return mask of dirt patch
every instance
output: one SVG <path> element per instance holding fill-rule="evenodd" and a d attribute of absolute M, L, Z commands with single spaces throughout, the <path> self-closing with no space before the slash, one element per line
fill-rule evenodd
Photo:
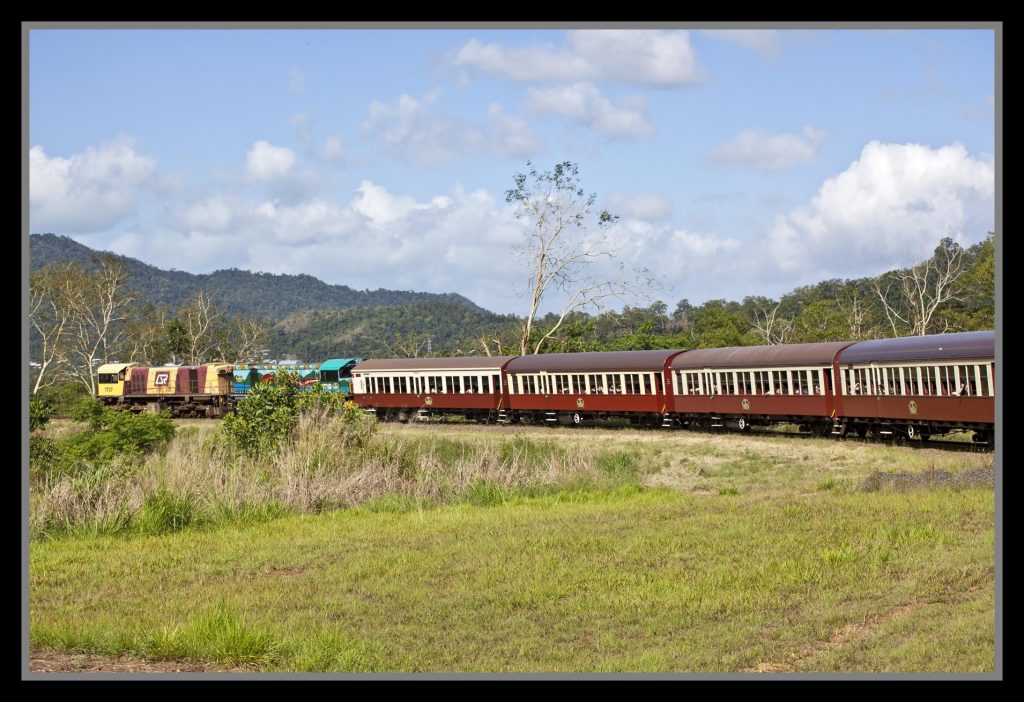
<path fill-rule="evenodd" d="M 994 487 L 995 479 L 995 465 L 956 472 L 941 470 L 930 470 L 919 472 L 874 472 L 862 481 L 858 488 L 862 491 L 876 491 L 882 489 L 909 490 L 916 489 L 930 489 L 940 487 L 962 488 L 967 487 Z"/>
<path fill-rule="evenodd" d="M 298 575 L 305 573 L 306 569 L 302 567 L 273 567 L 267 571 L 264 571 L 263 574 L 270 577 L 276 577 Z"/>
<path fill-rule="evenodd" d="M 781 661 L 768 661 L 760 663 L 756 666 L 743 669 L 737 672 L 791 672 L 797 669 L 799 665 L 809 658 L 828 650 L 836 648 L 850 642 L 860 640 L 864 638 L 880 625 L 890 620 L 907 614 L 916 610 L 919 605 L 915 603 L 910 603 L 898 607 L 884 614 L 864 622 L 848 624 L 834 631 L 830 639 L 806 647 L 790 655 L 789 660 Z"/>
<path fill-rule="evenodd" d="M 127 655 L 111 656 L 104 656 L 96 654 L 76 654 L 36 649 L 30 651 L 29 671 L 35 673 L 56 672 L 87 673 L 102 672 L 125 673 L 161 673 L 252 672 L 248 669 L 239 667 L 223 667 L 212 664 L 178 661 L 153 661 Z"/>

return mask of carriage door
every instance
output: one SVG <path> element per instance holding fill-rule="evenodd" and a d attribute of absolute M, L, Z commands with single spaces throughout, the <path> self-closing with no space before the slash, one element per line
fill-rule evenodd
<path fill-rule="evenodd" d="M 188 368 L 188 394 L 199 394 L 199 381 L 198 376 L 199 372 L 199 368 Z"/>

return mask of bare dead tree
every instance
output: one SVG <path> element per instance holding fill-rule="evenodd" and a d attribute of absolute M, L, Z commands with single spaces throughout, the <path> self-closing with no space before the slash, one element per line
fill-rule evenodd
<path fill-rule="evenodd" d="M 83 383 L 95 395 L 95 369 L 101 363 L 109 362 L 114 354 L 121 353 L 125 334 L 123 322 L 127 319 L 129 308 L 134 298 L 125 285 L 129 275 L 127 267 L 111 255 L 97 256 L 99 270 L 93 274 L 86 273 L 79 268 L 70 271 L 67 281 L 66 303 L 70 306 L 69 335 L 69 368 L 71 375 Z"/>
<path fill-rule="evenodd" d="M 874 338 L 877 327 L 871 325 L 872 307 L 870 301 L 864 298 L 859 290 L 851 286 L 840 293 L 837 297 L 837 303 L 849 325 L 849 340 L 856 341 Z"/>
<path fill-rule="evenodd" d="M 201 289 L 179 312 L 178 318 L 181 324 L 187 346 L 187 363 L 192 364 L 197 364 L 209 359 L 210 353 L 216 348 L 216 341 L 213 334 L 215 322 L 221 317 L 221 312 L 213 305 L 213 296 Z"/>
<path fill-rule="evenodd" d="M 753 326 L 758 335 L 766 345 L 778 345 L 785 344 L 791 338 L 794 328 L 794 320 L 783 317 L 779 313 L 781 302 L 772 305 L 773 300 L 763 297 L 753 297 L 752 301 L 754 305 L 753 314 Z"/>
<path fill-rule="evenodd" d="M 944 238 L 937 248 L 934 255 L 923 262 L 907 269 L 894 271 L 874 281 L 873 288 L 881 303 L 894 335 L 925 335 L 933 331 L 933 320 L 946 302 L 961 300 L 962 289 L 961 278 L 965 271 L 963 263 L 963 248 L 948 238 Z"/>
<path fill-rule="evenodd" d="M 218 358 L 223 360 L 237 363 L 254 359 L 266 343 L 268 331 L 268 322 L 254 315 L 243 315 L 216 326 L 214 333 L 214 349 Z"/>
<path fill-rule="evenodd" d="M 146 364 L 162 362 L 162 356 L 165 334 L 165 326 L 168 320 L 168 309 L 164 306 L 145 305 L 137 308 L 132 318 L 125 323 L 125 335 L 123 360 L 127 362 L 134 362 Z"/>
<path fill-rule="evenodd" d="M 74 274 L 74 269 L 68 265 L 60 266 L 52 265 L 30 274 L 29 295 L 29 317 L 31 326 L 39 340 L 40 350 L 38 357 L 39 366 L 32 392 L 36 393 L 42 388 L 53 384 L 57 381 L 56 371 L 67 362 L 67 334 L 70 328 L 72 307 L 69 303 L 69 282 Z"/>
<path fill-rule="evenodd" d="M 427 345 L 429 337 L 423 337 L 413 333 L 409 333 L 403 337 L 400 335 L 396 335 L 392 344 L 384 340 L 384 344 L 391 356 L 399 358 L 418 358 L 421 350 Z"/>
<path fill-rule="evenodd" d="M 495 335 L 492 339 L 488 340 L 485 335 L 481 334 L 479 338 L 480 343 L 483 350 L 487 356 L 497 355 L 498 356 L 504 355 L 501 339 Z M 490 343 L 493 343 L 495 348 L 495 352 L 493 355 L 490 348 Z"/>
<path fill-rule="evenodd" d="M 552 172 L 539 172 L 528 162 L 529 172 L 514 175 L 515 187 L 506 192 L 506 201 L 517 207 L 517 216 L 524 226 L 524 240 L 513 249 L 530 271 L 527 282 L 529 305 L 520 333 L 520 354 L 527 355 L 539 310 L 546 297 L 555 290 L 567 296 L 554 324 L 534 343 L 531 352 L 536 355 L 572 312 L 589 308 L 601 311 L 613 300 L 625 300 L 645 294 L 655 284 L 646 271 L 627 272 L 620 264 L 617 276 L 605 277 L 595 273 L 595 264 L 615 257 L 618 248 L 608 228 L 618 218 L 603 210 L 597 217 L 597 232 L 590 232 L 596 194 L 586 194 L 580 185 L 577 165 L 570 162 L 558 163 Z"/>

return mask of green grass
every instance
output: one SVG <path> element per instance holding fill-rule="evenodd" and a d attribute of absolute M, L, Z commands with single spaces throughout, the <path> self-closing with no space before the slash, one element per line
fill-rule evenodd
<path fill-rule="evenodd" d="M 225 450 L 217 422 L 195 422 L 181 429 L 166 451 L 135 465 L 85 466 L 76 475 L 50 474 L 41 460 L 31 478 L 30 621 L 32 645 L 64 651 L 198 661 L 257 670 L 298 671 L 991 671 L 994 665 L 994 501 L 991 489 L 857 490 L 873 471 L 962 471 L 990 462 L 992 456 L 777 436 L 535 427 L 478 431 L 458 425 L 391 425 L 379 427 L 360 451 L 339 450 L 333 427 L 306 423 L 288 450 L 257 462 Z"/>
<path fill-rule="evenodd" d="M 993 502 L 991 490 L 852 493 L 823 492 L 783 498 L 741 493 L 718 498 L 627 485 L 616 489 L 564 490 L 536 497 L 516 494 L 430 509 L 404 503 L 401 509 L 364 508 L 286 517 L 267 522 L 142 536 L 53 539 L 32 545 L 30 557 L 31 640 L 34 645 L 65 650 L 191 659 L 281 671 L 736 671 L 756 668 L 837 671 L 992 671 L 994 666 L 993 569 Z M 850 625 L 859 630 L 835 647 L 828 642 Z"/>

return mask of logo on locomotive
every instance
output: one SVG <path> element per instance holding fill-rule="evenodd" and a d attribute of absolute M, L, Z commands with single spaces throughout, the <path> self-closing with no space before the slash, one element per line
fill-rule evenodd
<path fill-rule="evenodd" d="M 749 399 L 745 398 L 741 400 L 741 406 L 743 410 L 749 410 L 750 408 L 750 404 Z"/>
<path fill-rule="evenodd" d="M 916 415 L 918 411 L 917 403 L 912 400 L 909 403 L 908 407 L 910 414 Z"/>
<path fill-rule="evenodd" d="M 168 372 L 157 372 L 154 377 L 154 385 L 158 387 L 163 386 L 168 386 L 170 373 Z"/>
<path fill-rule="evenodd" d="M 576 401 L 576 406 L 579 408 L 583 408 L 585 404 L 583 398 L 578 398 Z"/>

